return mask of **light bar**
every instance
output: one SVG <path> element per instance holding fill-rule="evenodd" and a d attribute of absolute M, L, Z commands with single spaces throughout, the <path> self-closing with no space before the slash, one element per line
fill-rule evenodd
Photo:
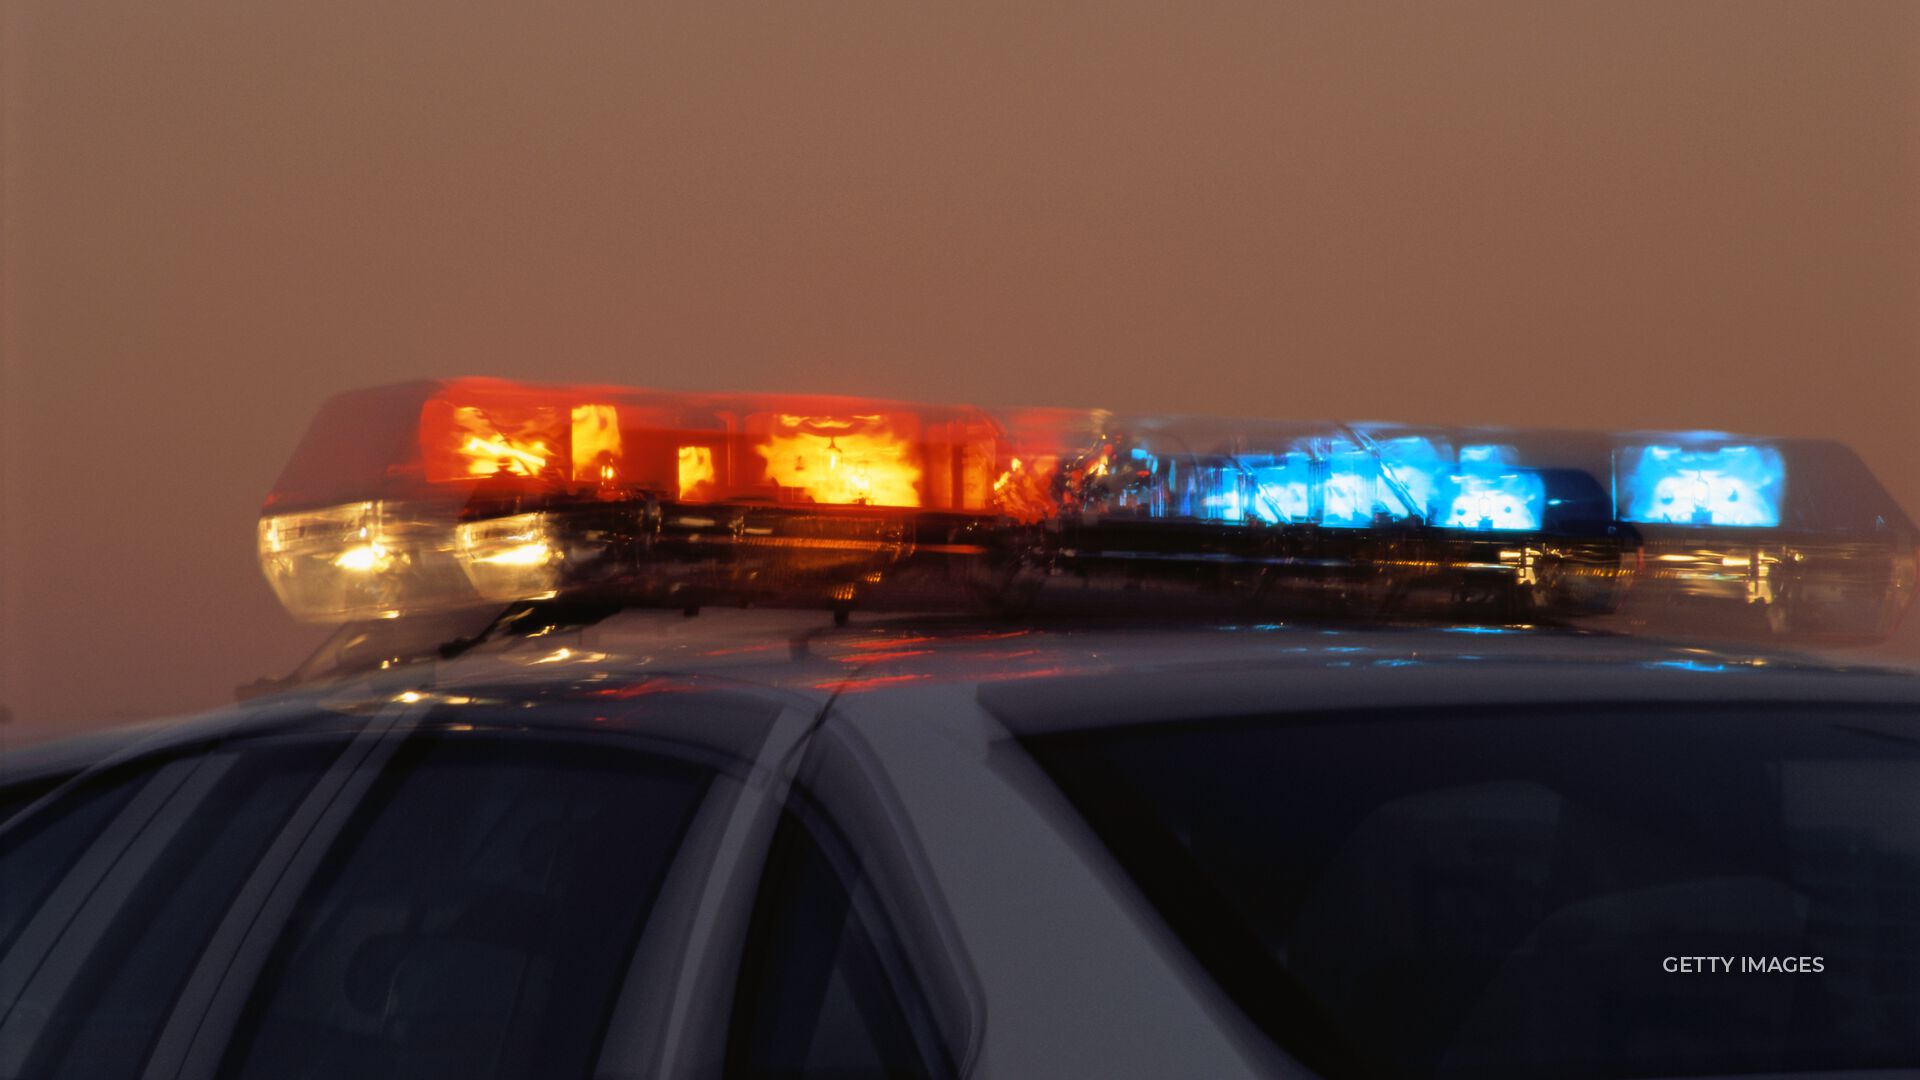
<path fill-rule="evenodd" d="M 875 607 L 1223 605 L 1357 617 L 1438 611 L 1450 618 L 1553 618 L 1609 612 L 1650 619 L 1673 605 L 1732 604 L 1763 614 L 1768 627 L 1857 635 L 1883 634 L 1913 593 L 1914 527 L 1850 454 L 1832 444 L 1671 433 L 1621 435 L 1146 417 L 1053 409 L 1004 412 L 842 397 L 687 393 L 454 378 L 344 394 L 325 405 L 266 503 L 259 534 L 263 569 L 284 605 L 300 619 L 334 622 L 386 618 L 555 596 L 583 596 L 610 603 L 770 603 Z"/>

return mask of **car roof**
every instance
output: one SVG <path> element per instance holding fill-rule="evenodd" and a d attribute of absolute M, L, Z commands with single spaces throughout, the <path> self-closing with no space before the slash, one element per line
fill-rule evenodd
<path fill-rule="evenodd" d="M 605 696 L 698 691 L 724 685 L 774 695 L 808 709 L 859 697 L 863 713 L 885 708 L 891 698 L 929 724 L 928 707 L 952 709 L 956 690 L 1017 730 L 1263 712 L 1511 703 L 1774 701 L 1851 701 L 1920 705 L 1920 671 L 1739 645 L 1708 646 L 1618 634 L 1541 627 L 1336 625 L 1188 619 L 1017 620 L 930 616 L 872 617 L 839 627 L 816 611 L 709 609 L 695 618 L 654 610 L 625 611 L 590 626 L 490 644 L 434 668 L 430 682 L 444 692 L 510 696 L 535 689 Z"/>
<path fill-rule="evenodd" d="M 739 707 L 744 700 L 819 712 L 836 699 L 860 696 L 865 713 L 892 697 L 921 706 L 931 688 L 968 691 L 984 710 L 1018 733 L 1118 723 L 1260 713 L 1505 704 L 1790 701 L 1920 706 L 1920 670 L 1738 645 L 1704 645 L 1619 634 L 1543 627 L 1346 625 L 1190 619 L 1018 620 L 928 615 L 870 616 L 839 627 L 820 612 L 709 608 L 697 616 L 640 608 L 596 622 L 483 642 L 458 654 L 325 679 L 196 718 L 152 724 L 17 752 L 0 780 L 63 768 L 129 749 L 283 728 L 323 711 L 348 725 L 403 695 L 427 693 L 448 700 L 510 704 L 527 717 L 587 725 L 595 714 L 569 705 L 672 697 L 685 705 Z"/>
<path fill-rule="evenodd" d="M 883 693 L 924 683 L 1019 686 L 1006 693 L 1088 695 L 1101 686 L 1160 682 L 1186 698 L 1235 673 L 1271 675 L 1311 698 L 1314 685 L 1390 684 L 1396 677 L 1455 686 L 1469 700 L 1501 683 L 1578 685 L 1584 694 L 1596 679 L 1616 687 L 1608 696 L 1666 693 L 1671 685 L 1695 685 L 1725 696 L 1738 676 L 1768 676 L 1770 686 L 1839 687 L 1844 682 L 1899 696 L 1903 687 L 1920 686 L 1920 670 L 1733 642 L 1707 645 L 1622 634 L 1536 626 L 1412 625 L 1252 622 L 1199 618 L 1021 620 L 927 616 L 874 617 L 842 627 L 813 612 L 710 610 L 695 618 L 645 609 L 620 614 L 592 626 L 472 651 L 439 672 L 447 686 L 490 681 L 545 681 L 562 670 L 583 669 L 596 681 L 674 676 L 716 678 L 812 697 Z"/>

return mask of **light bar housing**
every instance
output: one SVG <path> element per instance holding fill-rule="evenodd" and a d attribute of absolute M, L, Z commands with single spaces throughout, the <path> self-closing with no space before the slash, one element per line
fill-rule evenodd
<path fill-rule="evenodd" d="M 1509 622 L 1605 615 L 1655 622 L 1696 610 L 1745 612 L 1773 631 L 1865 639 L 1886 634 L 1914 594 L 1915 528 L 1855 457 L 1836 443 L 1696 433 L 1590 433 L 1112 415 L 1101 410 L 985 410 L 846 397 L 680 393 L 607 386 L 545 386 L 463 377 L 345 393 L 324 405 L 263 508 L 259 544 L 265 575 L 288 610 L 302 620 L 346 623 L 568 595 L 613 604 L 773 603 L 847 609 L 1205 608 L 1360 617 L 1425 614 Z"/>

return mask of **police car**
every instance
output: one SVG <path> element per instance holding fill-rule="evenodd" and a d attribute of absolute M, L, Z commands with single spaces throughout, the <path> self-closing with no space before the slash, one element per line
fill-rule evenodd
<path fill-rule="evenodd" d="M 0 780 L 0 1077 L 1283 1076 L 1913 1076 L 1920 1050 L 1920 677 L 1810 658 L 1822 642 L 1884 636 L 1914 593 L 1915 529 L 1853 457 L 1834 445 L 1672 432 L 1610 436 L 1115 417 L 446 380 L 347 395 L 325 407 L 262 512 L 262 569 L 291 614 L 339 627 L 308 664 L 219 713 L 12 754 Z"/>

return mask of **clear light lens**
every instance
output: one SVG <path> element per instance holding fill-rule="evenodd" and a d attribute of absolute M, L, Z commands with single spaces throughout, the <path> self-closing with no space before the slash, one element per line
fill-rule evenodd
<path fill-rule="evenodd" d="M 422 520 L 377 500 L 264 517 L 258 529 L 259 554 L 264 574 L 284 606 L 298 618 L 310 621 L 338 621 L 397 616 L 401 613 L 455 606 L 475 600 L 453 555 L 452 530 L 444 523 Z"/>
<path fill-rule="evenodd" d="M 457 530 L 457 558 L 475 593 L 484 600 L 504 602 L 552 593 L 559 585 L 565 559 L 555 522 L 547 513 L 513 515 L 460 525 Z"/>

